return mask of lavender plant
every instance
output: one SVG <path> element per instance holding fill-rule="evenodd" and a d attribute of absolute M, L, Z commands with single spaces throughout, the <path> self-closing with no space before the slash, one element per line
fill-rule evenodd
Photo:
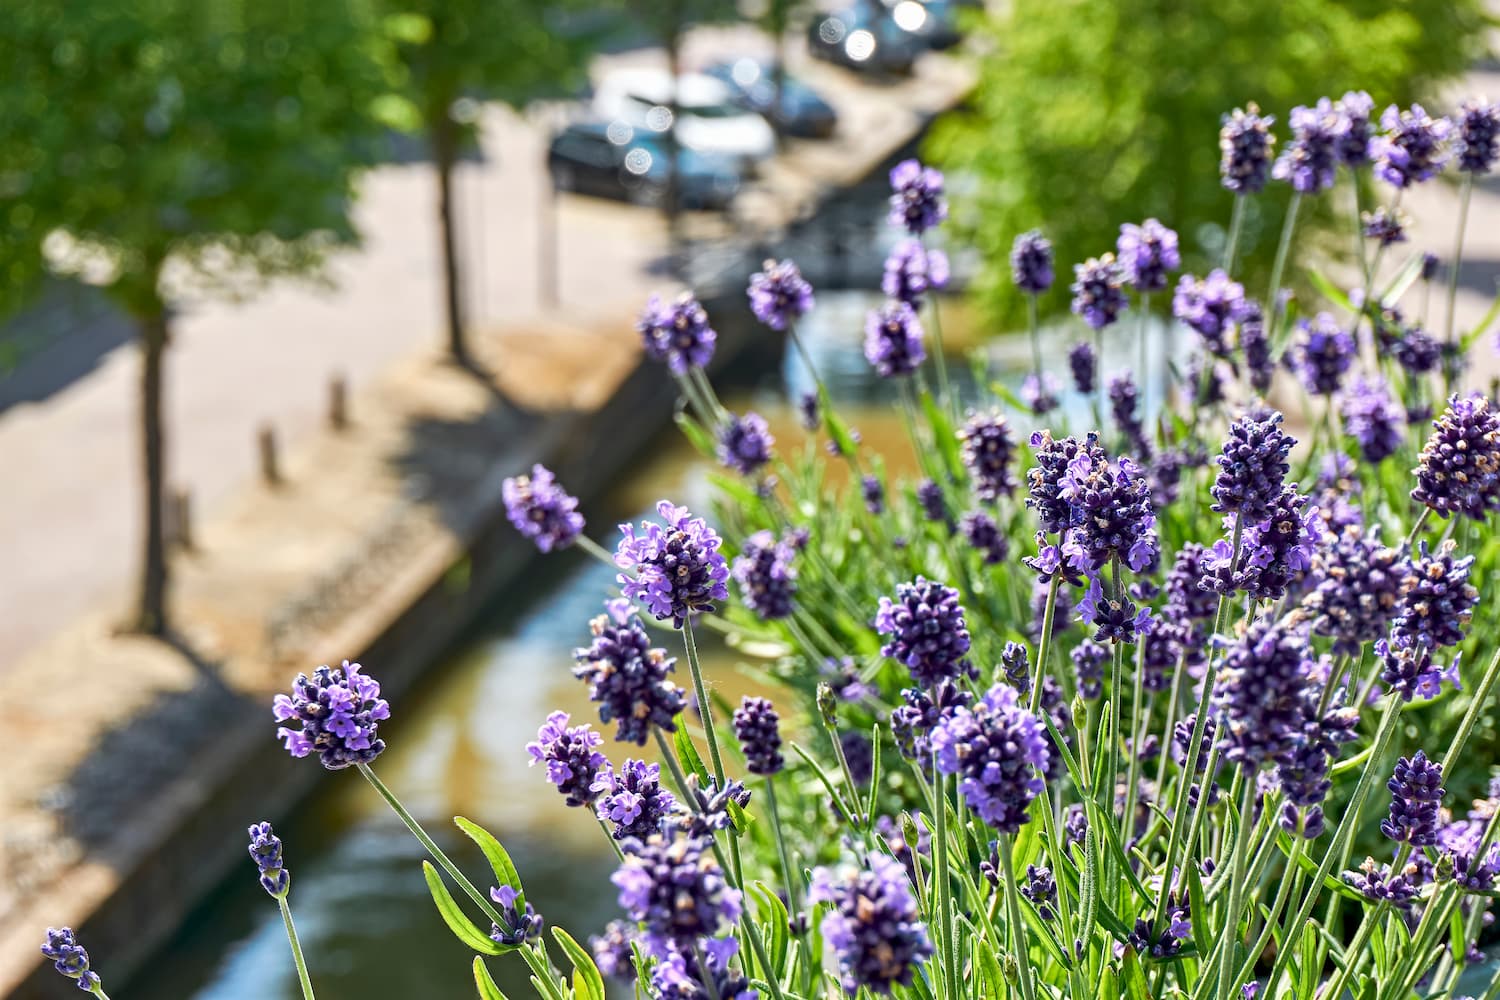
<path fill-rule="evenodd" d="M 610 565 L 620 589 L 581 634 L 573 670 L 615 738 L 554 712 L 524 749 L 568 803 L 591 813 L 619 864 L 612 880 L 621 915 L 586 946 L 542 920 L 499 841 L 466 819 L 455 820 L 489 862 L 497 885 L 482 893 L 373 772 L 389 707 L 358 664 L 318 668 L 273 705 L 288 752 L 362 773 L 437 862 L 423 867 L 440 918 L 472 951 L 480 1000 L 501 998 L 485 960 L 516 952 L 546 1000 L 604 1000 L 606 976 L 662 1000 L 895 996 L 901 1000 L 1020 997 L 1452 998 L 1476 963 L 1500 876 L 1500 782 L 1492 784 L 1500 643 L 1474 626 L 1498 570 L 1491 518 L 1500 508 L 1500 421 L 1493 401 L 1462 384 L 1469 353 L 1500 307 L 1448 349 L 1402 316 L 1403 297 L 1428 267 L 1422 250 L 1392 262 L 1393 242 L 1359 243 L 1357 292 L 1313 274 L 1324 301 L 1297 303 L 1274 286 L 1259 302 L 1235 278 L 1234 242 L 1246 204 L 1273 181 L 1343 205 L 1356 227 L 1363 207 L 1339 179 L 1372 167 L 1395 219 L 1402 193 L 1456 161 L 1468 181 L 1494 164 L 1498 118 L 1489 104 L 1466 103 L 1455 126 L 1416 107 L 1375 115 L 1367 94 L 1293 108 L 1278 158 L 1272 119 L 1251 104 L 1225 117 L 1220 143 L 1231 233 L 1221 269 L 1176 281 L 1171 334 L 1196 356 L 1150 398 L 1129 373 L 1104 371 L 1098 344 L 1137 294 L 1164 290 L 1178 262 L 1177 235 L 1157 220 L 1123 228 L 1118 251 L 1075 266 L 1070 393 L 1110 401 L 1114 428 L 1069 425 L 1069 410 L 988 398 L 963 422 L 940 373 L 941 339 L 930 340 L 947 263 L 922 241 L 946 218 L 942 175 L 911 161 L 892 171 L 891 222 L 906 234 L 885 269 L 886 305 L 869 316 L 864 353 L 878 375 L 898 381 L 915 463 L 903 478 L 850 434 L 795 333 L 814 293 L 791 262 L 768 263 L 747 289 L 757 319 L 788 334 L 819 386 L 804 427 L 827 438 L 848 475 L 824 475 L 818 448 L 787 460 L 757 417 L 729 415 L 702 370 L 715 343 L 708 316 L 691 295 L 651 303 L 640 325 L 648 353 L 670 367 L 684 396 L 679 423 L 695 445 L 730 468 L 709 519 L 664 500 L 643 525 L 622 525 L 614 552 L 588 536 L 574 502 L 542 467 L 506 487 L 510 519 L 543 551 L 572 545 Z M 732 710 L 708 688 L 694 634 L 710 622 L 750 656 L 764 688 Z M 1033 299 L 1054 282 L 1052 247 L 1035 230 L 1015 239 L 1015 283 Z M 250 849 L 291 930 L 280 841 L 258 825 Z M 45 951 L 65 976 L 104 996 L 71 932 L 51 931 Z M 694 714 L 650 628 L 678 634 L 696 700 Z"/>

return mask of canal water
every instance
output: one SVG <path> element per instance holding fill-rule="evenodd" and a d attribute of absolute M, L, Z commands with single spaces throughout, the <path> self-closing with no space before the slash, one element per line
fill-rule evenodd
<path fill-rule="evenodd" d="M 587 621 L 616 590 L 611 571 L 574 551 L 544 560 L 531 581 L 497 601 L 473 636 L 438 666 L 383 730 L 390 746 L 377 765 L 382 777 L 476 880 L 489 873 L 483 861 L 448 821 L 455 815 L 468 816 L 503 839 L 523 877 L 529 898 L 547 918 L 583 939 L 618 914 L 610 882 L 614 858 L 597 825 L 582 811 L 567 808 L 539 769 L 528 768 L 524 746 L 548 713 L 560 708 L 598 723 L 583 686 L 571 676 L 571 651 L 587 639 Z M 471 954 L 440 923 L 420 874 L 421 848 L 358 774 L 328 773 L 315 800 L 279 828 L 293 880 L 292 906 L 320 1000 L 418 1000 L 472 997 Z M 259 888 L 248 856 L 243 869 L 193 915 L 163 954 L 120 992 L 133 1000 L 295 1000 L 299 993 L 276 905 Z M 802 332 L 844 416 L 898 473 L 914 465 L 892 387 L 875 378 L 860 353 L 864 316 L 880 297 L 868 292 L 824 292 Z M 667 431 L 653 451 L 613 492 L 589 509 L 592 536 L 610 546 L 615 522 L 644 517 L 662 497 L 704 512 L 710 507 L 709 466 L 675 431 Z M 790 401 L 812 387 L 805 369 L 792 357 L 728 400 L 733 410 L 754 409 L 766 416 L 784 452 L 807 446 Z M 741 668 L 743 656 L 714 641 L 707 629 L 702 651 L 713 684 L 733 701 L 754 684 Z M 1024 336 L 993 339 L 985 349 L 1001 381 L 1016 392 L 1031 358 Z M 520 960 L 493 959 L 489 965 L 503 989 L 515 999 L 531 995 Z M 950 349 L 979 338 L 956 301 L 942 306 Z M 1066 382 L 1065 354 L 1071 335 L 1047 337 L 1046 367 Z M 1111 361 L 1124 365 L 1135 358 L 1133 336 L 1110 348 Z M 1074 393 L 1063 394 L 1076 419 L 1088 410 Z"/>

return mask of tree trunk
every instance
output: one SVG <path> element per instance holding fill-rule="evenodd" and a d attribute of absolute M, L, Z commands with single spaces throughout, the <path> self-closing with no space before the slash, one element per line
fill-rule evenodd
<path fill-rule="evenodd" d="M 136 628 L 143 633 L 162 636 L 168 629 L 167 603 L 168 572 L 164 533 L 164 494 L 165 478 L 163 410 L 163 364 L 168 338 L 168 322 L 165 309 L 158 307 L 155 311 L 138 319 L 142 357 L 141 410 L 145 528 Z"/>
<path fill-rule="evenodd" d="M 449 120 L 445 109 L 432 123 L 430 139 L 438 184 L 438 219 L 442 248 L 448 348 L 451 360 L 466 365 L 470 362 L 466 336 L 461 276 L 454 219 L 454 170 L 457 158 L 457 139 L 453 123 Z"/>

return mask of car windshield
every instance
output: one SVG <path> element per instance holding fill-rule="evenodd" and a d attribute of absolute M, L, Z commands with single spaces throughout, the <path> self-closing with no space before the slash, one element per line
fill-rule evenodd
<path fill-rule="evenodd" d="M 738 117 L 744 114 L 741 110 L 730 105 L 713 103 L 699 104 L 684 103 L 679 108 L 684 115 L 691 115 L 698 118 L 719 119 Z"/>

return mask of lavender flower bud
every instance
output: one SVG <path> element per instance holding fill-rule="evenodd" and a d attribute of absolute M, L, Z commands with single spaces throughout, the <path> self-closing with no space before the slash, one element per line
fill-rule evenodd
<path fill-rule="evenodd" d="M 1345 433 L 1355 438 L 1364 459 L 1374 465 L 1400 451 L 1405 442 L 1406 413 L 1394 397 L 1386 380 L 1377 376 L 1369 379 L 1358 375 L 1346 390 L 1341 410 Z"/>
<path fill-rule="evenodd" d="M 624 856 L 620 867 L 610 878 L 619 891 L 619 904 L 630 918 L 644 925 L 645 943 L 660 954 L 668 948 L 691 953 L 703 939 L 730 932 L 740 917 L 740 892 L 728 886 L 723 872 L 708 849 L 708 840 L 679 834 L 657 834 L 643 840 L 628 840 L 621 843 Z"/>
<path fill-rule="evenodd" d="M 1050 373 L 1045 371 L 1040 373 L 1027 373 L 1023 379 L 1018 395 L 1033 415 L 1042 416 L 1057 408 L 1059 402 L 1057 395 L 1061 388 L 1060 382 Z"/>
<path fill-rule="evenodd" d="M 882 379 L 907 375 L 917 370 L 925 359 L 924 332 L 912 306 L 905 302 L 893 300 L 868 314 L 865 330 L 864 355 Z"/>
<path fill-rule="evenodd" d="M 585 526 L 584 518 L 576 510 L 578 501 L 558 485 L 552 472 L 539 464 L 535 464 L 530 475 L 507 478 L 502 485 L 502 497 L 509 520 L 522 535 L 530 540 L 544 553 L 569 546 Z"/>
<path fill-rule="evenodd" d="M 1500 156 L 1500 107 L 1484 99 L 1472 98 L 1461 103 L 1457 117 L 1458 135 L 1455 143 L 1459 171 L 1477 175 L 1489 173 Z"/>
<path fill-rule="evenodd" d="M 960 520 L 959 531 L 971 547 L 981 555 L 984 565 L 998 565 L 1005 561 L 1009 553 L 1009 541 L 993 518 L 985 511 L 971 511 L 964 514 Z"/>
<path fill-rule="evenodd" d="M 660 781 L 660 765 L 628 758 L 618 770 L 606 761 L 600 768 L 590 785 L 595 812 L 601 822 L 612 824 L 612 835 L 617 840 L 632 838 L 643 839 L 661 831 L 665 822 L 677 811 L 678 803 L 672 793 L 662 788 Z"/>
<path fill-rule="evenodd" d="M 79 989 L 86 992 L 94 992 L 103 988 L 99 975 L 89 969 L 89 957 L 85 949 L 77 943 L 74 932 L 69 926 L 60 929 L 48 928 L 46 941 L 41 947 L 42 954 L 51 962 L 58 973 L 76 982 Z"/>
<path fill-rule="evenodd" d="M 1069 290 L 1073 293 L 1071 311 L 1082 317 L 1089 326 L 1095 329 L 1101 329 L 1113 324 L 1128 306 L 1128 300 L 1124 291 L 1125 273 L 1111 252 L 1074 266 L 1075 279 Z"/>
<path fill-rule="evenodd" d="M 878 477 L 873 475 L 865 475 L 861 481 L 861 491 L 865 506 L 868 512 L 873 515 L 878 516 L 884 512 L 884 489 Z"/>
<path fill-rule="evenodd" d="M 769 530 L 763 530 L 753 534 L 745 541 L 742 553 L 733 563 L 732 574 L 739 587 L 746 607 L 763 620 L 771 621 L 789 617 L 793 611 L 793 602 L 797 589 L 797 573 L 792 561 L 794 550 L 788 542 L 776 540 Z"/>
<path fill-rule="evenodd" d="M 1274 116 L 1260 116 L 1258 106 L 1250 101 L 1243 109 L 1237 109 L 1223 117 L 1219 142 L 1221 153 L 1220 169 L 1222 186 L 1235 194 L 1253 194 L 1263 190 L 1271 169 L 1275 137 L 1270 131 Z"/>
<path fill-rule="evenodd" d="M 1386 634 L 1391 622 L 1401 612 L 1401 591 L 1406 575 L 1406 569 L 1397 551 L 1380 543 L 1377 529 L 1367 533 L 1361 526 L 1351 525 L 1342 529 L 1329 544 L 1319 549 L 1313 561 L 1317 586 L 1304 598 L 1303 606 L 1312 617 L 1312 633 L 1334 638 L 1333 653 L 1356 656 L 1365 643 L 1379 639 Z"/>
<path fill-rule="evenodd" d="M 569 806 L 583 806 L 592 804 L 597 794 L 593 786 L 598 773 L 609 762 L 597 749 L 604 740 L 586 724 L 568 728 L 569 713 L 556 711 L 550 714 L 538 733 L 537 739 L 527 744 L 526 749 L 531 758 L 530 765 L 540 762 L 546 765 L 548 780 L 564 795 Z"/>
<path fill-rule="evenodd" d="M 1097 371 L 1097 360 L 1093 346 L 1086 341 L 1080 341 L 1070 349 L 1068 357 L 1075 389 L 1083 395 L 1093 394 Z"/>
<path fill-rule="evenodd" d="M 1373 133 L 1371 118 L 1374 107 L 1373 99 L 1364 91 L 1349 91 L 1334 104 L 1336 119 L 1335 127 L 1336 153 L 1340 162 L 1351 168 L 1356 168 L 1370 161 L 1370 146 Z"/>
<path fill-rule="evenodd" d="M 1104 667 L 1109 661 L 1110 655 L 1109 649 L 1093 640 L 1085 639 L 1076 646 L 1070 654 L 1074 665 L 1076 681 L 1080 696 L 1088 700 L 1096 700 L 1101 696 Z"/>
<path fill-rule="evenodd" d="M 1046 769 L 1050 754 L 1043 728 L 1037 717 L 1019 706 L 1015 689 L 1003 684 L 992 687 L 974 707 L 957 706 L 935 726 L 931 738 L 939 772 L 959 776 L 960 793 L 973 812 L 999 832 L 1014 834 L 1027 822 L 1028 806 L 1044 786 L 1041 775 Z"/>
<path fill-rule="evenodd" d="M 753 774 L 767 776 L 780 772 L 785 764 L 780 751 L 779 718 L 770 701 L 764 698 L 744 696 L 740 707 L 733 713 L 733 728 L 747 762 L 747 770 Z"/>
<path fill-rule="evenodd" d="M 1476 394 L 1465 398 L 1455 395 L 1449 398 L 1447 410 L 1434 422 L 1434 430 L 1422 450 L 1416 473 L 1418 484 L 1412 491 L 1412 499 L 1430 508 L 1442 518 L 1458 512 L 1475 520 L 1483 520 L 1492 512 L 1500 508 L 1500 418 L 1486 397 Z"/>
<path fill-rule="evenodd" d="M 1229 334 L 1234 325 L 1259 314 L 1259 309 L 1246 299 L 1243 285 L 1233 280 L 1221 269 L 1215 269 L 1204 279 L 1188 274 L 1182 275 L 1174 291 L 1172 306 L 1174 317 L 1199 334 L 1206 351 L 1218 357 L 1228 357 L 1230 350 Z"/>
<path fill-rule="evenodd" d="M 1298 347 L 1295 364 L 1301 380 L 1308 391 L 1316 395 L 1332 395 L 1340 388 L 1344 374 L 1348 371 L 1357 352 L 1357 347 L 1351 334 L 1339 326 L 1330 314 L 1320 313 L 1311 320 L 1303 320 L 1298 324 L 1302 334 Z"/>
<path fill-rule="evenodd" d="M 706 311 L 691 294 L 684 292 L 668 305 L 657 296 L 651 297 L 637 324 L 646 354 L 654 360 L 665 362 L 673 374 L 682 375 L 694 368 L 706 368 L 713 356 L 717 335 L 710 325 Z"/>
<path fill-rule="evenodd" d="M 1167 288 L 1167 275 L 1181 266 L 1177 234 L 1152 217 L 1139 226 L 1127 223 L 1122 225 L 1117 243 L 1118 258 L 1124 271 L 1125 282 L 1140 293 L 1157 291 Z"/>
<path fill-rule="evenodd" d="M 668 731 L 676 731 L 676 717 L 685 707 L 685 693 L 666 676 L 674 670 L 675 662 L 663 649 L 651 647 L 649 635 L 633 612 L 612 608 L 610 613 L 596 617 L 589 622 L 593 638 L 589 646 L 574 650 L 574 675 L 590 685 L 590 701 L 600 703 L 600 722 L 616 722 L 616 740 L 644 746 L 654 725 Z"/>
<path fill-rule="evenodd" d="M 1411 560 L 1409 570 L 1402 583 L 1400 613 L 1392 620 L 1391 641 L 1393 646 L 1402 649 L 1420 645 L 1433 650 L 1462 643 L 1480 592 L 1468 581 L 1476 557 L 1455 558 L 1455 544 L 1451 539 L 1442 543 L 1436 552 L 1429 552 L 1426 542 L 1419 543 L 1418 557 Z"/>
<path fill-rule="evenodd" d="M 971 414 L 958 433 L 962 462 L 971 475 L 976 496 L 982 500 L 991 501 L 1013 494 L 1016 483 L 1011 471 L 1015 453 L 1015 444 L 1006 418 L 997 412 Z"/>
<path fill-rule="evenodd" d="M 1412 758 L 1399 758 L 1387 787 L 1392 793 L 1389 817 L 1381 823 L 1382 834 L 1398 843 L 1407 843 L 1415 847 L 1436 845 L 1440 803 L 1445 790 L 1441 787 L 1442 768 L 1428 759 L 1421 749 Z"/>
<path fill-rule="evenodd" d="M 751 276 L 747 290 L 747 294 L 753 314 L 762 323 L 774 330 L 783 331 L 814 307 L 813 287 L 804 279 L 795 263 L 790 260 L 777 261 L 766 260 L 761 271 Z"/>
<path fill-rule="evenodd" d="M 1275 411 L 1249 411 L 1231 423 L 1222 452 L 1217 458 L 1220 470 L 1211 490 L 1215 501 L 1211 509 L 1221 513 L 1235 513 L 1247 521 L 1258 521 L 1269 515 L 1273 504 L 1281 492 L 1289 467 L 1286 459 L 1296 441 L 1281 429 L 1282 414 Z"/>
<path fill-rule="evenodd" d="M 950 276 L 948 257 L 941 250 L 927 249 L 919 239 L 909 238 L 897 244 L 886 259 L 881 284 L 882 291 L 891 299 L 908 303 L 915 309 L 919 309 L 926 293 L 946 287 Z"/>
<path fill-rule="evenodd" d="M 1050 242 L 1037 230 L 1031 230 L 1016 237 L 1010 255 L 1013 280 L 1019 290 L 1031 294 L 1040 294 L 1049 290 L 1054 281 L 1053 251 Z"/>
<path fill-rule="evenodd" d="M 1213 699 L 1228 723 L 1221 735 L 1224 759 L 1254 773 L 1264 763 L 1294 748 L 1302 734 L 1302 699 L 1313 666 L 1305 635 L 1284 623 L 1256 620 L 1244 637 L 1231 646 L 1220 669 Z"/>
<path fill-rule="evenodd" d="M 1384 111 L 1380 120 L 1382 132 L 1372 140 L 1371 151 L 1377 176 L 1396 187 L 1403 188 L 1428 180 L 1442 170 L 1449 156 L 1447 142 L 1453 126 L 1446 118 L 1431 118 L 1419 104 L 1413 104 L 1404 112 L 1393 104 Z"/>
<path fill-rule="evenodd" d="M 719 462 L 727 468 L 746 476 L 753 476 L 770 461 L 774 440 L 764 419 L 756 413 L 750 412 L 741 417 L 730 416 L 720 431 L 717 443 L 717 455 Z"/>
<path fill-rule="evenodd" d="M 1380 247 L 1384 248 L 1407 241 L 1406 229 L 1407 219 L 1406 215 L 1398 210 L 1388 210 L 1384 207 L 1378 207 L 1374 210 L 1361 213 L 1362 233 L 1368 239 L 1374 240 Z"/>
<path fill-rule="evenodd" d="M 277 899 L 283 898 L 288 894 L 290 886 L 290 875 L 283 865 L 281 840 L 275 835 L 271 823 L 261 822 L 249 827 L 249 853 L 259 869 L 260 883 L 267 893 Z"/>
<path fill-rule="evenodd" d="M 970 637 L 957 591 L 919 576 L 914 581 L 897 585 L 895 598 L 882 597 L 875 618 L 877 632 L 892 637 L 881 649 L 882 655 L 895 659 L 910 670 L 915 681 L 923 687 L 931 687 L 943 680 L 951 680 L 970 674 L 973 669 L 967 658 L 970 647 Z"/>
<path fill-rule="evenodd" d="M 912 235 L 919 235 L 942 222 L 947 216 L 947 206 L 943 197 L 944 181 L 942 173 L 933 167 L 923 165 L 914 159 L 907 159 L 897 164 L 891 171 L 889 177 L 891 189 L 889 220 L 892 225 L 905 228 Z"/>
<path fill-rule="evenodd" d="M 1321 98 L 1313 107 L 1299 106 L 1292 109 L 1289 118 L 1292 137 L 1273 166 L 1273 177 L 1288 182 L 1297 193 L 1311 195 L 1333 187 L 1337 164 L 1338 116 L 1329 98 Z"/>

